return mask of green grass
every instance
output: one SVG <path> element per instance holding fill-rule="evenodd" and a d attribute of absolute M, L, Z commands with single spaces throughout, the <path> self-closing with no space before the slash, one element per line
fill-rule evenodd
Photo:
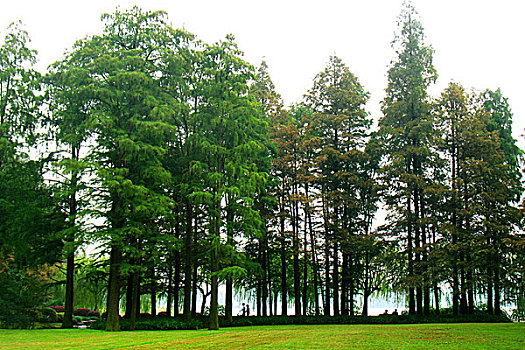
<path fill-rule="evenodd" d="M 318 325 L 268 326 L 225 328 L 218 331 L 199 330 L 165 331 L 145 331 L 110 333 L 92 330 L 0 330 L 0 349 L 178 349 L 350 349 L 512 349 L 525 349 L 525 324 L 429 324 L 407 325 Z"/>

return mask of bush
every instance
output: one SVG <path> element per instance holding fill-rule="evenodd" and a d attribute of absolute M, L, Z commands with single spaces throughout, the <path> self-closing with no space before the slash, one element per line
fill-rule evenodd
<path fill-rule="evenodd" d="M 40 308 L 36 308 L 36 319 L 38 322 L 47 323 L 54 323 L 58 321 L 58 317 L 57 313 L 55 309 L 50 307 L 44 307 Z"/>
<path fill-rule="evenodd" d="M 37 318 L 36 308 L 44 303 L 45 296 L 46 294 L 42 282 L 32 274 L 27 271 L 11 268 L 7 266 L 0 273 L 0 328 L 32 328 Z M 0 261 L 5 258 L 0 253 Z M 9 265 L 9 258 L 6 264 Z"/>
<path fill-rule="evenodd" d="M 52 308 L 58 313 L 64 313 L 65 311 L 65 307 L 63 306 L 58 305 L 49 306 Z"/>
<path fill-rule="evenodd" d="M 94 318 L 92 317 L 99 318 L 100 318 L 101 315 L 100 314 L 98 311 L 89 311 L 87 315 L 89 317 Z"/>
<path fill-rule="evenodd" d="M 74 310 L 73 315 L 76 316 L 88 316 L 88 315 L 91 311 L 90 309 L 86 308 L 78 308 Z"/>

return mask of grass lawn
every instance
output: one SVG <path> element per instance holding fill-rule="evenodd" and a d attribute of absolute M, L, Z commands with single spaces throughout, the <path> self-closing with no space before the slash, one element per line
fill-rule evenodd
<path fill-rule="evenodd" d="M 0 349 L 164 349 L 333 349 L 509 349 L 525 349 L 525 324 L 508 324 L 430 324 L 408 325 L 327 325 L 269 326 L 226 328 L 217 331 L 199 330 L 187 331 L 145 331 L 110 333 L 92 330 L 0 330 Z"/>

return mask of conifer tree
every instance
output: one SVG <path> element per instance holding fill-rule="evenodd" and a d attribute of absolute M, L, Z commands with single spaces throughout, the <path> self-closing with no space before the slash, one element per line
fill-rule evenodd
<path fill-rule="evenodd" d="M 385 201 L 391 211 L 399 214 L 395 222 L 398 232 L 403 233 L 399 238 L 406 242 L 403 246 L 403 252 L 407 260 L 407 269 L 404 281 L 408 291 L 409 314 L 416 313 L 416 291 L 417 293 L 417 313 L 422 314 L 423 294 L 419 261 L 421 260 L 420 249 L 425 239 L 422 225 L 424 217 L 425 204 L 424 191 L 426 186 L 425 175 L 430 160 L 430 147 L 433 131 L 433 120 L 428 99 L 427 88 L 435 81 L 437 76 L 432 62 L 433 52 L 432 48 L 426 44 L 423 28 L 417 17 L 416 9 L 409 2 L 404 4 L 398 25 L 398 32 L 392 45 L 397 54 L 388 71 L 388 84 L 385 98 L 382 104 L 383 117 L 379 121 L 379 132 L 386 155 L 382 171 L 385 182 L 391 184 Z"/>

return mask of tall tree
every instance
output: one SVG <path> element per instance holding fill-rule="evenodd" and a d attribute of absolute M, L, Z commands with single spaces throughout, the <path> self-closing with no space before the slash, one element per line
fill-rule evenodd
<path fill-rule="evenodd" d="M 423 28 L 419 20 L 415 9 L 409 2 L 405 2 L 398 23 L 398 32 L 392 44 L 397 55 L 388 71 L 388 85 L 386 89 L 386 96 L 382 104 L 383 117 L 379 121 L 379 132 L 385 152 L 383 172 L 384 182 L 391 184 L 386 199 L 386 203 L 392 212 L 397 212 L 396 225 L 405 242 L 403 252 L 407 260 L 407 269 L 404 281 L 408 291 L 409 314 L 414 314 L 416 310 L 416 292 L 417 294 L 417 313 L 422 314 L 423 298 L 420 265 L 421 256 L 420 251 L 425 238 L 425 231 L 422 226 L 425 206 L 424 192 L 426 185 L 425 172 L 428 167 L 433 127 L 427 89 L 436 79 L 437 75 L 432 63 L 433 49 L 426 44 Z"/>
<path fill-rule="evenodd" d="M 102 36 L 96 36 L 80 42 L 75 47 L 74 57 L 83 64 L 89 75 L 86 87 L 94 104 L 93 111 L 97 146 L 92 155 L 98 167 L 99 188 L 98 197 L 101 213 L 107 221 L 110 252 L 110 271 L 106 331 L 119 331 L 119 305 L 124 243 L 136 239 L 151 231 L 144 220 L 150 217 L 157 217 L 167 210 L 170 200 L 162 193 L 163 185 L 169 178 L 169 174 L 162 165 L 160 157 L 163 153 L 166 140 L 173 130 L 167 122 L 169 116 L 162 107 L 165 96 L 158 84 L 159 62 L 163 50 L 171 40 L 172 31 L 168 30 L 163 20 L 164 12 L 143 12 L 136 7 L 128 12 L 117 12 L 104 15 L 105 29 Z"/>
<path fill-rule="evenodd" d="M 319 139 L 320 147 L 317 166 L 319 167 L 320 175 L 319 181 L 324 210 L 325 243 L 325 300 L 325 314 L 330 312 L 326 309 L 330 306 L 329 284 L 330 278 L 328 274 L 331 254 L 333 260 L 332 287 L 333 308 L 335 316 L 340 314 L 339 286 L 341 286 L 339 256 L 341 252 L 346 265 L 352 258 L 352 253 L 344 242 L 351 236 L 358 233 L 357 224 L 358 219 L 356 198 L 357 198 L 355 181 L 359 166 L 359 158 L 363 151 L 371 121 L 364 109 L 368 96 L 357 78 L 338 57 L 331 56 L 325 69 L 316 76 L 313 87 L 306 96 L 307 103 L 313 111 L 314 132 Z M 343 310 L 348 311 L 348 276 L 344 276 L 343 291 Z M 347 274 L 347 269 L 343 267 Z"/>

